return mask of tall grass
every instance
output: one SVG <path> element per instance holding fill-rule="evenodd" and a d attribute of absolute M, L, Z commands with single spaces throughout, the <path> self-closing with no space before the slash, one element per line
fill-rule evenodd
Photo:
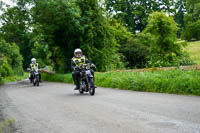
<path fill-rule="evenodd" d="M 200 95 L 200 72 L 194 71 L 169 70 L 171 71 L 146 72 L 138 72 L 134 73 L 126 72 L 115 72 L 102 73 L 101 75 L 97 76 L 96 81 L 97 85 L 102 86 L 115 88 L 131 90 L 139 91 L 156 92 L 166 93 L 187 94 L 193 94 Z"/>
<path fill-rule="evenodd" d="M 152 92 L 168 93 L 181 94 L 185 94 L 200 95 L 200 71 L 184 71 L 177 69 L 176 70 L 162 71 L 140 72 L 114 72 L 96 73 L 95 76 L 95 83 L 97 86 L 115 88 L 127 90 L 141 91 Z M 72 77 L 71 74 L 53 74 L 55 75 L 49 74 L 43 74 L 43 80 L 53 81 L 58 82 L 73 83 Z"/>
<path fill-rule="evenodd" d="M 186 50 L 189 54 L 192 60 L 199 65 L 200 65 L 200 41 L 197 41 L 193 42 L 189 42 L 187 48 L 186 46 Z"/>
<path fill-rule="evenodd" d="M 42 80 L 54 82 L 58 82 L 69 83 L 73 83 L 72 75 L 70 73 L 68 74 L 54 74 L 42 73 Z"/>

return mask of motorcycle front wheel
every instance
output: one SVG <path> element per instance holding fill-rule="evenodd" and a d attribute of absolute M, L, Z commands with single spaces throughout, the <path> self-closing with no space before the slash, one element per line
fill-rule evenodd
<path fill-rule="evenodd" d="M 79 93 L 82 94 L 84 93 L 84 90 L 80 89 L 79 88 Z"/>
<path fill-rule="evenodd" d="M 37 86 L 39 86 L 39 75 L 37 75 L 36 78 Z"/>
<path fill-rule="evenodd" d="M 35 76 L 33 79 L 33 85 L 36 86 L 37 81 Z"/>
<path fill-rule="evenodd" d="M 94 80 L 92 77 L 90 80 L 90 87 L 89 92 L 92 97 L 95 93 L 95 89 Z"/>

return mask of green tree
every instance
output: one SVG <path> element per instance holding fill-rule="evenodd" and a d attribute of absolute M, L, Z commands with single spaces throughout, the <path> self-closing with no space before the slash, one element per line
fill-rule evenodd
<path fill-rule="evenodd" d="M 33 30 L 34 34 L 37 35 L 42 36 L 43 42 L 46 42 L 44 43 L 39 43 L 40 45 L 44 45 L 48 44 L 48 47 L 52 54 L 50 58 L 52 60 L 55 70 L 61 72 L 69 71 L 70 69 L 70 59 L 73 55 L 73 52 L 75 48 L 79 46 L 78 41 L 79 36 L 80 32 L 79 31 L 81 27 L 80 26 L 79 18 L 80 18 L 79 10 L 73 0 L 65 1 L 67 0 L 51 0 L 47 1 L 45 0 L 35 1 L 35 6 L 31 9 L 32 11 L 33 23 L 34 23 Z M 40 47 L 44 47 L 46 46 L 42 46 Z"/>
<path fill-rule="evenodd" d="M 174 11 L 173 9 L 174 13 L 173 12 L 174 16 L 174 19 L 178 25 L 179 29 L 177 35 L 179 37 L 181 37 L 182 31 L 182 29 L 184 25 L 184 16 L 186 12 L 186 0 L 177 0 L 179 1 L 175 1 L 174 4 Z"/>
<path fill-rule="evenodd" d="M 31 43 L 33 43 L 32 53 L 33 57 L 37 59 L 37 61 L 40 65 L 41 67 L 45 67 L 47 65 L 51 66 L 52 64 L 52 62 L 50 58 L 52 54 L 52 53 L 49 48 L 49 45 L 43 40 L 44 36 L 45 35 L 40 34 L 36 35 L 34 34 L 32 35 L 33 37 L 31 41 Z"/>
<path fill-rule="evenodd" d="M 48 2 L 45 0 L 35 1 L 35 6 L 31 9 L 32 13 L 33 21 L 33 29 L 34 35 L 39 37 L 32 37 L 37 39 L 32 39 L 35 47 L 32 51 L 34 56 L 38 54 L 38 49 L 40 52 L 43 48 L 49 46 L 47 51 L 51 51 L 51 55 L 47 52 L 43 51 L 43 59 L 47 58 L 51 60 L 56 71 L 61 72 L 65 72 L 70 70 L 70 60 L 73 56 L 74 49 L 78 47 L 82 49 L 84 54 L 94 63 L 96 64 L 99 71 L 104 71 L 117 68 L 121 65 L 120 58 L 119 53 L 118 55 L 119 43 L 124 41 L 126 37 L 120 37 L 115 33 L 120 26 L 112 26 L 113 23 L 105 16 L 104 10 L 100 5 L 98 0 L 72 0 L 68 1 L 62 0 L 49 0 Z M 126 30 L 121 27 L 121 29 Z M 119 38 L 117 40 L 117 35 Z"/>
<path fill-rule="evenodd" d="M 182 38 L 187 40 L 189 41 L 193 39 L 199 40 L 200 39 L 199 36 L 199 25 L 200 15 L 199 17 L 200 11 L 200 1 L 198 0 L 187 0 L 186 6 L 187 8 L 187 13 L 184 17 L 184 24 Z"/>
<path fill-rule="evenodd" d="M 182 35 L 183 38 L 189 41 L 193 39 L 200 40 L 200 18 L 199 20 L 195 22 L 189 21 L 189 18 L 192 17 L 188 15 L 187 18 L 185 15 L 185 21 L 187 25 L 185 26 L 184 31 Z"/>
<path fill-rule="evenodd" d="M 113 29 L 118 29 L 111 26 L 111 21 L 103 15 L 103 8 L 99 5 L 99 1 L 97 0 L 78 0 L 77 2 L 80 8 L 81 14 L 81 20 L 80 18 L 81 27 L 83 27 L 81 36 L 80 37 L 80 46 L 92 62 L 94 62 L 97 66 L 98 70 L 103 71 L 115 69 L 121 66 L 122 65 L 120 62 L 120 57 L 118 53 L 119 45 L 115 37 L 116 37 L 115 30 Z"/>
<path fill-rule="evenodd" d="M 183 15 L 185 8 L 185 0 L 172 1 L 170 0 L 161 0 L 157 1 L 153 0 L 106 0 L 105 2 L 107 10 L 112 14 L 115 13 L 114 17 L 118 19 L 128 27 L 130 31 L 134 32 L 139 31 L 141 32 L 146 27 L 149 14 L 153 12 L 154 11 L 164 11 L 174 15 L 175 16 L 175 20 L 182 26 L 183 19 Z"/>
<path fill-rule="evenodd" d="M 22 75 L 23 73 L 22 64 L 23 58 L 19 51 L 19 47 L 14 43 L 11 44 L 6 42 L 7 41 L 1 40 L 0 41 L 0 63 L 4 70 L 6 70 L 8 75 L 5 76 L 11 75 L 13 69 L 14 73 L 15 74 Z M 11 69 L 10 67 L 12 67 L 12 71 Z"/>
<path fill-rule="evenodd" d="M 149 58 L 150 58 L 150 65 L 162 65 L 160 66 L 167 65 L 172 65 L 169 63 L 171 63 L 177 59 L 175 58 L 181 54 L 181 45 L 176 43 L 176 33 L 178 28 L 176 22 L 172 19 L 174 18 L 166 16 L 164 12 L 155 12 L 151 14 L 150 15 L 148 21 L 149 22 L 147 26 L 144 31 L 144 33 L 150 33 L 153 39 L 154 38 L 155 39 L 155 43 L 152 43 L 150 47 L 150 52 L 151 54 Z"/>
<path fill-rule="evenodd" d="M 187 7 L 186 5 L 187 9 L 187 11 L 190 15 L 191 13 L 195 19 L 199 19 L 200 15 L 199 17 L 200 11 L 200 1 L 198 0 L 186 0 L 187 2 Z"/>
<path fill-rule="evenodd" d="M 21 5 L 16 5 L 18 6 L 10 7 L 8 6 L 7 8 L 0 17 L 0 21 L 2 25 L 0 28 L 0 34 L 3 39 L 7 41 L 5 42 L 13 43 L 13 42 L 17 44 L 20 48 L 20 53 L 23 55 L 24 59 L 24 65 L 23 63 L 24 68 L 27 67 L 31 57 L 31 47 L 29 44 L 29 39 L 30 41 L 29 34 L 29 24 L 30 20 L 29 13 L 28 9 L 24 7 Z"/>

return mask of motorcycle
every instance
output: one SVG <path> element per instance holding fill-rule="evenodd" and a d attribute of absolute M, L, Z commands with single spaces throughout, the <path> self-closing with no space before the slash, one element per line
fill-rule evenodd
<path fill-rule="evenodd" d="M 39 86 L 39 69 L 34 69 L 33 72 L 33 85 L 36 86 L 36 85 Z"/>
<path fill-rule="evenodd" d="M 33 69 L 33 71 L 32 69 L 29 75 L 30 84 L 31 83 L 33 83 L 33 86 L 39 86 L 39 71 L 41 70 L 37 69 Z M 28 70 L 30 70 L 29 67 Z"/>
<path fill-rule="evenodd" d="M 79 67 L 81 71 L 80 74 L 81 75 L 80 82 L 81 83 L 80 86 L 79 93 L 82 94 L 85 92 L 89 92 L 89 93 L 92 97 L 95 93 L 95 90 L 94 77 L 92 73 L 92 72 L 91 68 L 96 66 L 92 65 L 94 64 L 89 63 L 87 64 L 83 64 Z"/>

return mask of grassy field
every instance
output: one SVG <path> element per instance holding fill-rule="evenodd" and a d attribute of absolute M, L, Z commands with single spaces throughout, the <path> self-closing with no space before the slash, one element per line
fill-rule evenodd
<path fill-rule="evenodd" d="M 194 42 L 189 42 L 187 47 L 186 48 L 187 53 L 188 52 L 190 56 L 194 61 L 196 63 L 198 64 L 196 65 L 200 65 L 200 41 L 196 41 Z"/>

